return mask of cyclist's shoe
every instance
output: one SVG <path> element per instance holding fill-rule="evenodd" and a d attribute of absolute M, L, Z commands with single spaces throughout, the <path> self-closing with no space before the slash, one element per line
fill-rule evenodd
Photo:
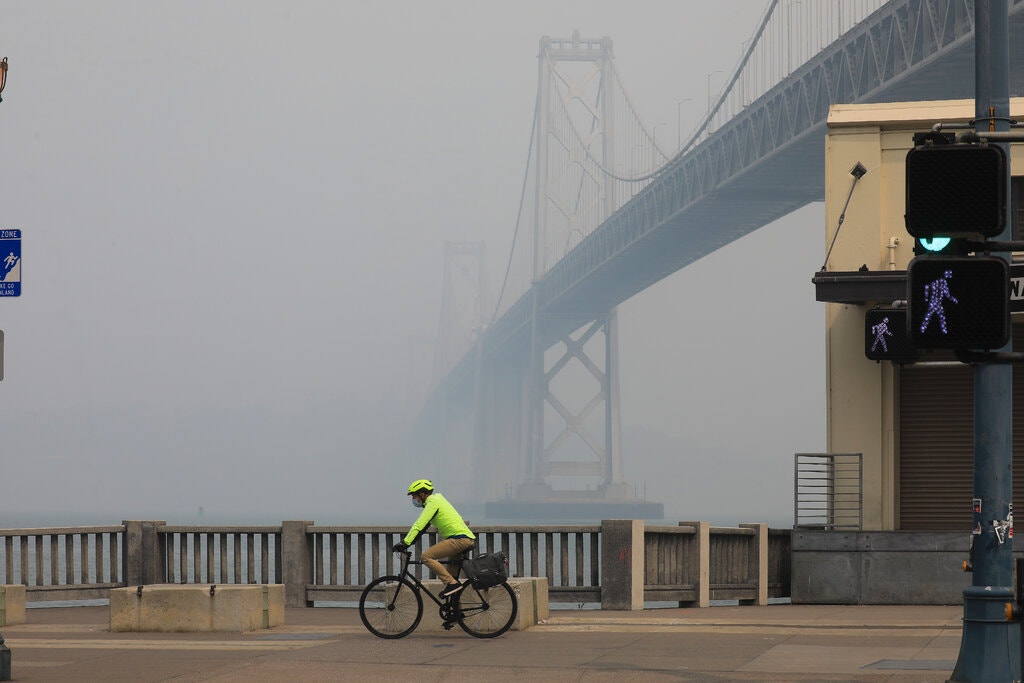
<path fill-rule="evenodd" d="M 454 582 L 450 584 L 442 591 L 440 595 L 443 599 L 447 599 L 452 597 L 461 591 L 465 586 L 457 581 Z"/>

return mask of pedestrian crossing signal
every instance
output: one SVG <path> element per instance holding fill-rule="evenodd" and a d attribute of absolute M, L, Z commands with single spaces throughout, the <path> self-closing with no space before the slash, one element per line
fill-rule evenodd
<path fill-rule="evenodd" d="M 909 337 L 916 348 L 980 349 L 992 349 L 1004 346 L 1010 338 L 1009 286 L 1009 266 L 1003 258 L 975 256 L 970 257 L 916 257 L 910 263 L 907 270 L 907 297 Z"/>
<path fill-rule="evenodd" d="M 905 223 L 908 232 L 916 238 L 948 237 L 982 235 L 988 237 L 998 237 L 1005 228 L 1007 199 L 1007 163 L 1004 151 L 999 146 L 966 144 L 936 145 L 929 144 L 912 148 L 906 155 L 905 179 L 906 183 Z"/>
<path fill-rule="evenodd" d="M 865 354 L 868 359 L 877 361 L 912 362 L 920 356 L 918 350 L 913 344 L 909 336 L 906 309 L 878 308 L 865 312 Z"/>

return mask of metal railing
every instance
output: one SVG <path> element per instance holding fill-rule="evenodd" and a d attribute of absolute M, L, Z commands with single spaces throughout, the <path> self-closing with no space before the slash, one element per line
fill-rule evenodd
<path fill-rule="evenodd" d="M 596 602 L 600 600 L 599 579 L 599 548 L 600 526 L 526 526 L 508 527 L 486 526 L 473 528 L 477 538 L 476 550 L 480 553 L 501 550 L 508 556 L 510 573 L 515 576 L 547 576 L 549 583 L 549 601 L 554 602 Z M 364 585 L 377 576 L 395 573 L 399 566 L 390 548 L 408 532 L 408 527 L 368 527 L 314 526 L 307 529 L 312 541 L 313 567 L 312 584 L 308 591 L 310 601 L 346 601 L 358 599 Z M 424 533 L 413 548 L 416 556 L 436 541 L 436 533 Z M 429 578 L 426 567 L 416 567 L 422 578 Z"/>
<path fill-rule="evenodd" d="M 827 454 L 797 453 L 794 462 L 794 529 L 846 530 L 861 530 L 863 526 L 863 456 L 859 453 L 843 453 Z"/>
<path fill-rule="evenodd" d="M 698 523 L 682 523 L 678 526 L 644 526 L 642 566 L 645 602 L 676 602 L 686 605 L 706 604 L 708 599 L 755 603 L 764 580 L 768 598 L 789 597 L 789 530 L 768 530 L 767 546 L 762 554 L 754 524 L 737 528 L 704 526 L 705 546 Z M 603 574 L 602 525 L 475 527 L 478 552 L 504 551 L 509 558 L 510 575 L 547 577 L 550 603 L 601 603 Z M 311 540 L 312 582 L 306 593 L 308 602 L 350 602 L 358 599 L 364 585 L 377 576 L 396 573 L 398 565 L 390 548 L 408 532 L 406 527 L 367 527 L 311 526 L 306 530 Z M 417 556 L 437 540 L 435 534 L 424 534 L 412 548 Z M 430 578 L 425 567 L 418 567 L 420 578 Z M 616 567 L 632 558 L 617 558 Z M 701 586 L 701 576 L 707 576 L 706 585 Z"/>
<path fill-rule="evenodd" d="M 57 600 L 82 600 L 107 597 L 110 588 L 124 585 L 122 559 L 123 526 L 32 528 L 0 531 L 0 584 L 20 584 L 25 586 L 30 600 L 40 601 Z"/>
<path fill-rule="evenodd" d="M 355 602 L 366 584 L 377 576 L 396 573 L 398 566 L 391 548 L 408 532 L 406 527 L 319 526 L 309 522 L 285 522 L 279 527 L 170 526 L 162 522 L 133 521 L 114 526 L 15 529 L 0 530 L 0 584 L 25 584 L 28 602 L 68 601 L 109 598 L 110 589 L 160 583 L 201 584 L 285 583 L 288 604 L 311 606 L 317 602 Z M 628 586 L 638 571 L 643 577 L 642 602 L 667 602 L 703 606 L 710 600 L 734 599 L 744 603 L 763 603 L 766 597 L 789 597 L 790 530 L 769 530 L 764 524 L 713 528 L 706 522 L 684 522 L 677 526 L 646 526 L 641 522 L 611 520 L 612 532 L 604 524 L 551 526 L 476 526 L 477 552 L 505 551 L 509 558 L 511 576 L 547 577 L 550 603 L 605 603 L 611 596 L 601 582 Z M 414 549 L 417 554 L 436 541 L 436 533 L 422 535 Z M 633 529 L 625 539 L 622 535 L 623 524 Z M 430 578 L 421 566 L 422 578 Z"/>
<path fill-rule="evenodd" d="M 219 527 L 163 526 L 157 530 L 165 563 L 164 581 L 168 583 L 215 583 L 228 584 L 281 583 L 283 558 L 281 544 L 281 527 Z"/>

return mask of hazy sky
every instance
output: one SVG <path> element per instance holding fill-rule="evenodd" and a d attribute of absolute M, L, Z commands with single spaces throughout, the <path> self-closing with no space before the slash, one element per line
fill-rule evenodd
<path fill-rule="evenodd" d="M 387 521 L 412 515 L 403 494 L 407 480 L 433 474 L 413 467 L 397 436 L 437 333 L 445 241 L 485 241 L 489 279 L 498 283 L 512 238 L 537 88 L 537 55 L 540 36 L 612 37 L 618 71 L 637 109 L 665 146 L 690 129 L 738 58 L 764 9 L 762 0 L 566 2 L 458 2 L 72 1 L 0 0 L 0 55 L 9 57 L 10 71 L 0 110 L 0 228 L 22 229 L 22 297 L 0 299 L 0 327 L 6 335 L 5 376 L 0 385 L 0 526 L 141 518 L 192 522 L 202 507 L 207 521 L 309 519 L 324 523 Z M 675 274 L 619 307 L 626 474 L 677 518 L 791 524 L 793 452 L 824 450 L 823 304 L 816 303 L 810 279 L 823 258 L 823 208 L 814 204 Z"/>

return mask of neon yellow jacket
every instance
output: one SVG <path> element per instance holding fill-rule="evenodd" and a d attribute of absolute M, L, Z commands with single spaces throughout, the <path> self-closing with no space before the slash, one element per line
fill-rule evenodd
<path fill-rule="evenodd" d="M 423 511 L 414 523 L 403 541 L 407 545 L 412 545 L 418 537 L 432 523 L 441 537 L 446 539 L 460 536 L 475 539 L 475 535 L 471 531 L 455 508 L 440 494 L 435 492 L 428 496 L 425 501 Z"/>

